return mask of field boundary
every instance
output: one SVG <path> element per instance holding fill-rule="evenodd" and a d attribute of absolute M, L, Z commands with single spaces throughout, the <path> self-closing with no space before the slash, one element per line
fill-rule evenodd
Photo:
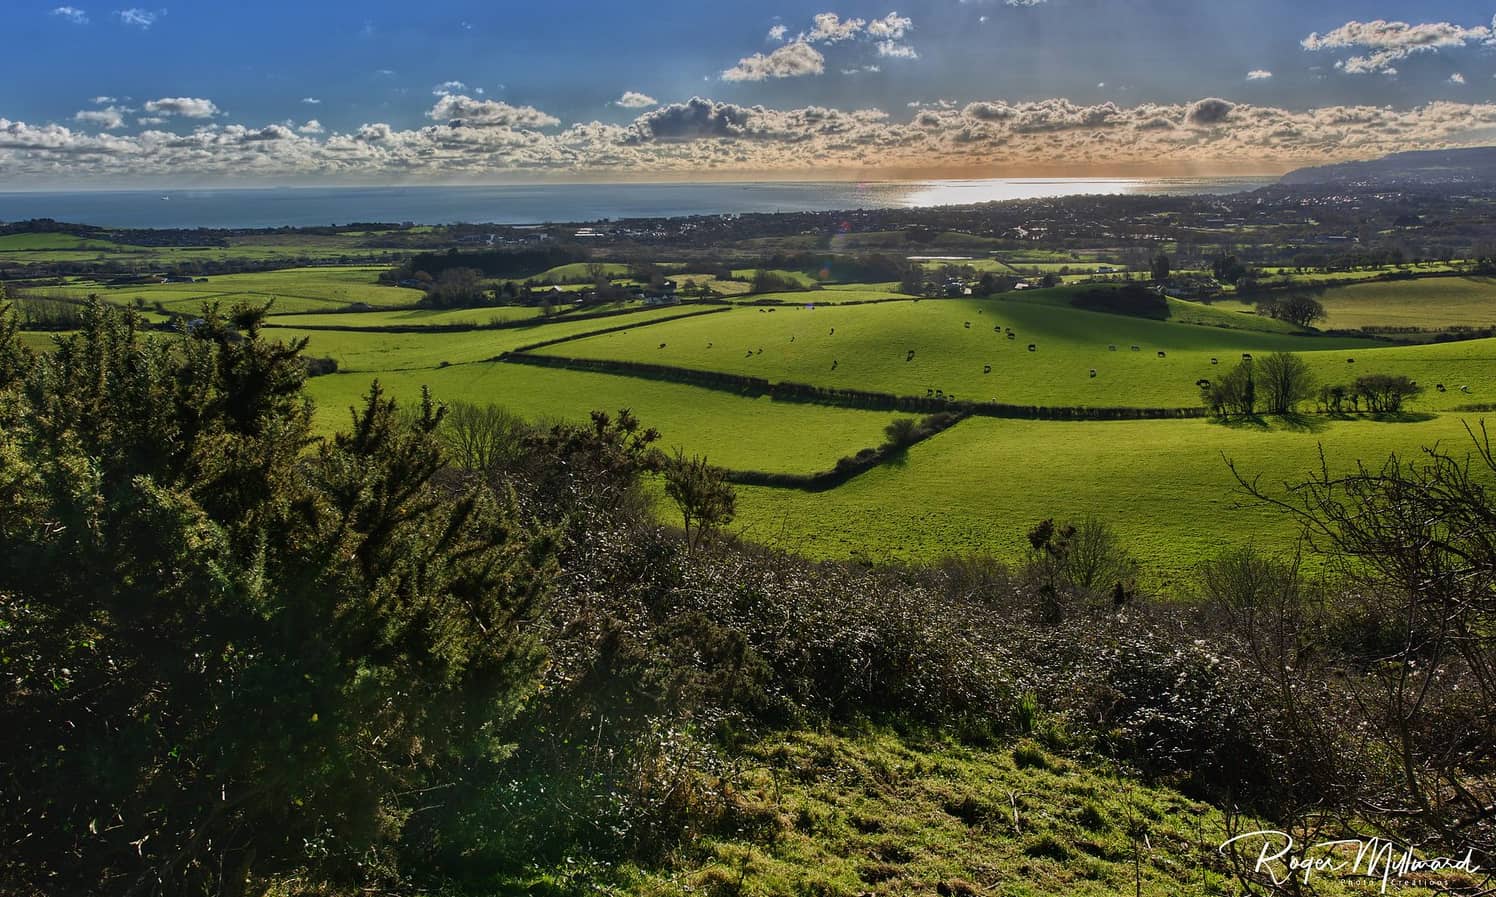
<path fill-rule="evenodd" d="M 1156 408 L 1115 406 L 1047 406 L 986 402 L 953 401 L 945 398 L 910 396 L 797 383 L 728 373 L 646 363 L 530 354 L 533 349 L 568 341 L 578 337 L 569 337 L 551 342 L 524 347 L 497 356 L 491 361 L 575 370 L 671 382 L 754 397 L 769 396 L 774 400 L 868 410 L 935 413 L 950 412 L 997 418 L 1074 421 L 1097 420 L 1189 419 L 1209 416 L 1205 407 Z"/>
<path fill-rule="evenodd" d="M 809 474 L 774 473 L 751 470 L 725 469 L 726 479 L 734 484 L 774 488 L 792 489 L 814 493 L 824 492 L 838 487 L 858 476 L 905 454 L 909 448 L 950 429 L 971 416 L 963 410 L 932 415 L 925 419 L 916 438 L 904 445 L 885 444 L 860 450 L 857 454 L 839 459 L 833 468 Z"/>
<path fill-rule="evenodd" d="M 534 319 L 524 319 L 484 324 L 388 325 L 389 326 L 324 324 L 304 324 L 267 320 L 263 326 L 313 331 L 375 333 L 430 333 L 434 334 L 536 328 L 577 321 L 601 320 L 656 310 L 650 306 L 634 309 L 623 309 L 589 315 Z M 624 329 L 704 314 L 730 310 L 730 306 L 698 308 L 678 315 L 663 317 L 639 324 L 625 325 Z M 310 311 L 274 315 L 273 318 L 290 318 L 298 315 L 321 314 L 340 314 L 345 312 Z M 609 332 L 617 328 L 611 328 L 570 336 L 568 340 Z M 389 309 L 375 309 L 372 311 L 409 311 L 409 307 Z M 548 342 L 535 345 L 550 345 Z"/>

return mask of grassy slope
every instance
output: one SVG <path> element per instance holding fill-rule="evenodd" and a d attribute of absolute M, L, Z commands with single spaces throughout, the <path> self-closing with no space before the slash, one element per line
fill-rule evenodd
<path fill-rule="evenodd" d="M 1030 744 L 984 750 L 943 740 L 902 737 L 876 730 L 862 733 L 794 733 L 768 738 L 752 747 L 734 789 L 759 824 L 737 834 L 707 837 L 682 852 L 666 870 L 625 870 L 623 892 L 654 897 L 693 894 L 727 897 L 798 894 L 838 897 L 915 894 L 1098 897 L 1139 893 L 1152 897 L 1234 892 L 1215 860 L 1216 845 L 1226 838 L 1221 813 L 1165 787 L 1144 785 L 1126 775 L 1057 758 Z M 1338 895 L 1369 892 L 1334 876 L 1319 876 L 1315 893 Z"/>
<path fill-rule="evenodd" d="M 883 429 L 894 415 L 881 413 L 772 402 L 660 382 L 509 364 L 473 364 L 440 369 L 380 373 L 376 377 L 392 396 L 407 401 L 419 400 L 421 386 L 429 386 L 436 400 L 499 404 L 532 419 L 561 418 L 584 421 L 591 410 L 632 409 L 645 425 L 660 430 L 662 447 L 684 446 L 688 453 L 703 453 L 715 464 L 732 468 L 808 474 L 831 467 L 841 457 L 884 442 Z M 317 428 L 325 434 L 348 425 L 347 407 L 358 403 L 375 374 L 333 374 L 309 380 L 308 390 L 317 403 Z"/>
<path fill-rule="evenodd" d="M 1362 355 L 1376 343 L 1169 323 L 1056 307 L 1042 302 L 964 299 L 805 309 L 797 306 L 770 311 L 743 307 L 709 319 L 674 322 L 646 331 L 606 335 L 552 347 L 543 351 L 559 355 L 644 361 L 826 385 L 920 395 L 933 388 L 968 399 L 1058 405 L 1194 405 L 1199 400 L 1194 381 L 1220 372 L 1210 359 L 1232 362 L 1243 352 L 1330 350 L 1315 361 L 1337 378 L 1348 354 Z M 994 331 L 993 327 L 1012 327 L 1015 340 Z M 913 361 L 904 361 L 910 348 L 916 351 Z"/>
<path fill-rule="evenodd" d="M 1409 456 L 1437 441 L 1460 451 L 1467 443 L 1460 416 L 1442 415 L 1422 422 L 1400 423 L 1314 418 L 1302 429 L 1233 427 L 1202 421 L 1060 422 L 972 419 L 910 450 L 905 464 L 879 467 L 826 494 L 740 487 L 738 529 L 746 536 L 816 557 L 845 557 L 863 551 L 875 558 L 914 559 L 987 552 L 1012 561 L 1022 556 L 1027 528 L 1045 517 L 1076 519 L 1091 513 L 1109 522 L 1150 571 L 1169 579 L 1227 546 L 1255 542 L 1274 549 L 1290 546 L 1297 531 L 1285 516 L 1241 497 L 1223 458 L 1234 458 L 1245 475 L 1260 475 L 1267 486 L 1301 480 L 1315 467 L 1320 444 L 1333 467 L 1346 468 L 1360 458 L 1377 465 L 1393 451 Z"/>

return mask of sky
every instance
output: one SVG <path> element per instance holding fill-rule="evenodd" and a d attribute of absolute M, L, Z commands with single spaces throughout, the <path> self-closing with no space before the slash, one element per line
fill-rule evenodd
<path fill-rule="evenodd" d="M 862 2 L 531 2 L 279 0 L 173 1 L 169 7 L 6 0 L 0 13 L 8 38 L 0 55 L 0 190 L 148 185 L 507 183 L 552 179 L 583 180 L 1261 174 L 1403 150 L 1496 143 L 1496 3 L 1314 0 L 935 0 Z"/>

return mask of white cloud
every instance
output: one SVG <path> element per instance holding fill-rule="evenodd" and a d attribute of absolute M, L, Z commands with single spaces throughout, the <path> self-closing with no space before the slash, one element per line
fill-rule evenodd
<path fill-rule="evenodd" d="M 129 8 L 115 11 L 115 15 L 122 24 L 147 29 L 151 27 L 165 11 L 151 11 L 140 8 Z"/>
<path fill-rule="evenodd" d="M 901 40 L 908 31 L 913 29 L 912 18 L 899 16 L 898 12 L 891 12 L 880 19 L 875 19 L 868 23 L 867 32 L 872 38 L 884 40 Z"/>
<path fill-rule="evenodd" d="M 842 21 L 836 13 L 824 12 L 813 16 L 814 27 L 809 33 L 801 36 L 801 40 L 812 42 L 834 43 L 854 38 L 867 22 L 858 18 L 852 18 Z"/>
<path fill-rule="evenodd" d="M 770 28 L 767 34 L 767 40 L 774 42 L 780 42 L 786 39 L 788 31 L 787 25 L 777 24 Z"/>
<path fill-rule="evenodd" d="M 297 129 L 300 134 L 313 135 L 321 134 L 325 132 L 323 125 L 317 119 L 311 119 L 306 122 Z"/>
<path fill-rule="evenodd" d="M 322 103 L 321 98 L 311 97 L 305 97 L 300 100 L 301 103 L 309 105 L 317 105 Z"/>
<path fill-rule="evenodd" d="M 1273 78 L 1273 72 L 1263 69 L 1255 69 L 1247 73 L 1246 79 L 1250 81 L 1267 80 Z"/>
<path fill-rule="evenodd" d="M 136 118 L 137 124 L 144 126 L 152 126 L 166 123 L 167 119 L 160 116 L 145 116 Z"/>
<path fill-rule="evenodd" d="M 878 42 L 877 47 L 878 54 L 883 57 L 911 59 L 918 59 L 918 54 L 910 45 L 897 43 L 891 40 L 887 40 Z"/>
<path fill-rule="evenodd" d="M 55 16 L 60 17 L 74 24 L 81 25 L 86 25 L 90 21 L 87 14 L 84 10 L 71 6 L 60 6 L 52 10 L 51 14 Z"/>
<path fill-rule="evenodd" d="M 1483 25 L 1466 27 L 1446 22 L 1411 24 L 1399 21 L 1374 20 L 1369 22 L 1351 21 L 1325 34 L 1312 33 L 1300 43 L 1305 50 L 1364 49 L 1372 52 L 1337 61 L 1336 68 L 1348 74 L 1365 74 L 1370 73 L 1397 74 L 1396 63 L 1416 53 L 1462 47 L 1472 43 L 1492 42 L 1493 28 Z"/>
<path fill-rule="evenodd" d="M 1033 7 L 1047 2 L 1047 0 L 1004 0 L 1006 5 L 1016 7 Z"/>
<path fill-rule="evenodd" d="M 1287 166 L 1383 155 L 1389 152 L 1482 144 L 1496 124 L 1496 103 L 1435 102 L 1419 107 L 1357 106 L 1287 109 L 1206 99 L 1187 104 L 1078 104 L 1062 98 L 1024 102 L 989 100 L 959 106 L 946 102 L 920 104 L 896 120 L 878 109 L 770 108 L 696 98 L 646 111 L 627 126 L 586 121 L 541 132 L 532 125 L 555 120 L 537 110 L 445 96 L 432 124 L 405 130 L 377 120 L 344 132 L 308 133 L 308 124 L 254 126 L 203 122 L 183 135 L 150 128 L 136 135 L 0 119 L 0 180 L 79 183 L 176 182 L 185 177 L 237 181 L 359 182 L 382 178 L 442 181 L 529 172 L 588 172 L 813 171 L 865 167 L 871 158 L 888 168 L 983 168 L 1000 165 L 1175 163 L 1239 166 L 1243 160 Z M 480 121 L 439 119 L 459 110 Z"/>
<path fill-rule="evenodd" d="M 430 119 L 447 122 L 456 127 L 497 128 L 545 128 L 560 124 L 560 120 L 531 106 L 514 106 L 501 101 L 476 99 L 463 95 L 449 94 L 441 97 L 427 114 Z"/>
<path fill-rule="evenodd" d="M 123 127 L 125 123 L 124 114 L 128 111 L 112 105 L 102 109 L 78 111 L 74 116 L 74 120 L 83 123 L 92 124 L 106 130 L 115 130 Z"/>
<path fill-rule="evenodd" d="M 614 101 L 613 105 L 630 109 L 644 108 L 659 104 L 654 98 L 642 93 L 634 91 L 625 91 L 618 100 Z"/>
<path fill-rule="evenodd" d="M 1453 85 L 1464 85 L 1467 83 L 1464 75 L 1458 72 L 1450 75 L 1448 82 Z"/>
<path fill-rule="evenodd" d="M 431 93 L 435 96 L 444 96 L 452 94 L 459 94 L 467 90 L 467 85 L 463 82 L 459 80 L 450 80 L 434 86 Z"/>
<path fill-rule="evenodd" d="M 760 81 L 772 78 L 787 78 L 823 74 L 825 59 L 821 53 L 804 41 L 796 40 L 780 47 L 768 54 L 757 53 L 740 60 L 737 65 L 723 72 L 720 77 L 728 81 Z"/>
<path fill-rule="evenodd" d="M 143 107 L 146 112 L 166 117 L 175 116 L 198 119 L 211 118 L 222 112 L 211 100 L 199 98 L 176 97 L 174 98 L 162 98 L 146 102 Z"/>

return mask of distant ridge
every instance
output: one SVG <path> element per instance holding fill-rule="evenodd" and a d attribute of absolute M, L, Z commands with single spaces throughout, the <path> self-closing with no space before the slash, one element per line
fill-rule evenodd
<path fill-rule="evenodd" d="M 1279 183 L 1284 185 L 1299 186 L 1375 183 L 1379 184 L 1430 185 L 1496 183 L 1496 146 L 1444 150 L 1401 152 L 1373 160 L 1342 163 L 1298 169 L 1283 176 Z"/>

